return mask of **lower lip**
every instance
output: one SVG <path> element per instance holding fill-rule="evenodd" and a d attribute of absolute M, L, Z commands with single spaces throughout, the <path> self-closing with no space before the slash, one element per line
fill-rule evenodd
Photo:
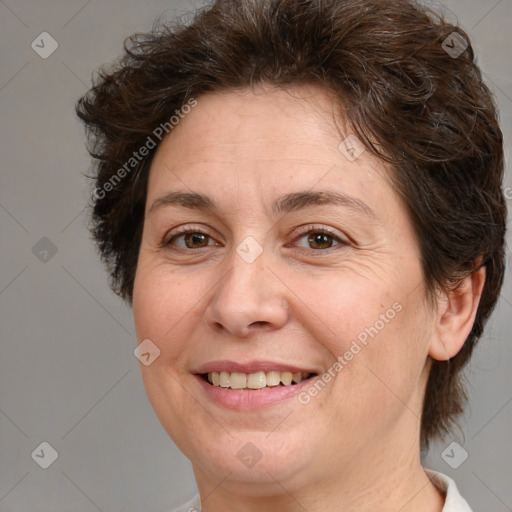
<path fill-rule="evenodd" d="M 283 386 L 267 387 L 257 390 L 235 390 L 211 385 L 198 375 L 196 377 L 209 399 L 227 408 L 235 410 L 254 410 L 275 405 L 293 397 L 300 393 L 303 388 L 310 386 L 314 380 L 314 376 L 295 385 Z"/>

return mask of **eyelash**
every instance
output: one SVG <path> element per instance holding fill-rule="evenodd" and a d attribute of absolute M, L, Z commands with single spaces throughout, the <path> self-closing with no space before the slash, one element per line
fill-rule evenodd
<path fill-rule="evenodd" d="M 310 225 L 299 228 L 300 231 L 293 241 L 294 244 L 299 240 L 308 235 L 315 234 L 325 234 L 330 236 L 336 244 L 324 249 L 300 248 L 297 250 L 306 249 L 317 253 L 320 252 L 329 252 L 337 247 L 347 246 L 348 242 L 341 239 L 339 235 L 334 230 L 327 227 L 314 225 Z M 188 234 L 197 234 L 206 235 L 210 240 L 214 240 L 212 236 L 205 232 L 200 228 L 192 226 L 186 226 L 179 228 L 178 232 L 169 237 L 167 235 L 161 243 L 161 247 L 165 248 L 169 248 L 175 240 Z M 176 247 L 176 250 L 189 251 L 193 251 L 194 249 L 178 247 Z M 207 246 L 198 248 L 195 250 L 197 250 L 212 246 L 208 245 Z"/>
<path fill-rule="evenodd" d="M 204 232 L 201 228 L 197 228 L 193 226 L 186 226 L 178 228 L 177 234 L 176 232 L 170 237 L 166 236 L 162 242 L 161 247 L 167 247 L 171 245 L 173 241 L 180 237 L 184 236 L 188 234 L 202 234 L 207 236 L 213 240 L 213 238 L 209 234 Z M 179 249 L 188 250 L 193 250 L 189 249 L 177 248 Z"/>
<path fill-rule="evenodd" d="M 316 225 L 310 225 L 299 228 L 298 236 L 294 239 L 294 243 L 308 235 L 315 234 L 324 234 L 330 236 L 336 244 L 332 246 L 325 249 L 299 248 L 299 250 L 302 249 L 313 251 L 316 253 L 323 252 L 330 252 L 331 250 L 335 250 L 336 247 L 349 245 L 348 243 L 340 238 L 340 236 L 332 229 L 327 227 Z"/>

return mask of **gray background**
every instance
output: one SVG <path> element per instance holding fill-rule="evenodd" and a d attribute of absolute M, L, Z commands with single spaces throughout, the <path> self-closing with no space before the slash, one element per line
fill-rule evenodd
<path fill-rule="evenodd" d="M 180 15 L 201 4 L 174 0 L 52 0 L 9 0 L 0 3 L 0 75 L 1 149 L 0 230 L 2 245 L 0 260 L 0 506 L 1 512 L 165 511 L 193 496 L 195 488 L 191 467 L 162 430 L 146 399 L 134 353 L 135 339 L 130 309 L 111 293 L 86 228 L 89 185 L 83 177 L 90 164 L 83 145 L 83 131 L 74 115 L 74 102 L 88 89 L 91 70 L 119 55 L 124 37 L 134 32 L 150 30 L 155 17 L 165 12 L 168 17 Z M 463 435 L 432 447 L 426 465 L 452 475 L 475 511 L 512 511 L 512 376 L 512 348 L 510 342 L 512 307 L 511 279 L 508 271 L 504 292 L 468 372 L 471 407 L 462 423 Z M 508 156 L 512 140 L 512 33 L 512 0 L 455 0 L 436 5 L 469 31 L 483 69 L 499 103 Z M 42 32 L 47 30 L 60 46 L 48 59 L 42 59 L 31 47 L 31 43 Z M 470 454 L 458 469 L 451 469 L 440 455 L 454 439 Z M 41 469 L 30 455 L 44 440 L 54 447 L 59 457 L 48 469 Z M 512 180 L 509 172 L 506 182 L 508 196 L 512 198 Z M 461 457 L 462 450 L 456 445 L 451 462 Z"/>

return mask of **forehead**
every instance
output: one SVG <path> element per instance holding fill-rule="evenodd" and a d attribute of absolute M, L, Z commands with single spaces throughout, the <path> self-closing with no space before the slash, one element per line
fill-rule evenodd
<path fill-rule="evenodd" d="M 217 155 L 224 159 L 228 156 L 246 158 L 250 156 L 259 161 L 275 158 L 284 158 L 310 164 L 310 151 L 321 140 L 324 145 L 328 136 L 332 138 L 331 144 L 336 147 L 339 136 L 332 118 L 334 106 L 334 101 L 316 87 L 286 91 L 278 89 L 261 88 L 255 91 L 247 90 L 219 92 L 206 94 L 198 98 L 197 105 L 179 124 L 162 143 L 162 147 L 169 145 L 176 146 L 171 139 L 179 139 L 179 157 L 214 159 Z"/>
<path fill-rule="evenodd" d="M 363 232 L 371 227 L 374 239 L 401 240 L 416 247 L 417 241 L 412 221 L 404 201 L 391 183 L 389 166 L 367 150 L 350 159 L 343 141 L 348 136 L 355 136 L 335 116 L 336 108 L 333 99 L 316 88 L 293 91 L 238 91 L 206 94 L 197 98 L 197 105 L 179 123 L 161 143 L 151 166 L 146 204 L 146 219 L 150 223 L 161 216 L 151 210 L 156 203 L 164 203 L 157 210 L 167 219 L 173 218 L 176 208 L 184 208 L 179 215 L 192 212 L 195 219 L 216 218 L 231 227 L 241 228 L 272 226 L 282 214 L 292 214 L 289 220 L 306 222 L 315 217 L 325 222 L 348 221 Z M 305 197 L 312 192 L 344 198 L 322 204 L 323 198 Z M 360 208 L 347 207 L 349 203 Z"/>
<path fill-rule="evenodd" d="M 305 86 L 286 91 L 267 87 L 258 89 L 209 93 L 199 97 L 196 105 L 179 123 L 160 144 L 152 164 L 149 193 L 174 180 L 197 183 L 212 187 L 221 183 L 250 183 L 254 186 L 284 187 L 291 180 L 309 181 L 311 188 L 319 181 L 339 180 L 343 174 L 347 186 L 351 175 L 362 183 L 370 179 L 383 178 L 387 172 L 385 165 L 366 150 L 355 162 L 347 158 L 346 147 L 342 143 L 347 136 L 354 138 L 333 97 L 318 86 Z"/>

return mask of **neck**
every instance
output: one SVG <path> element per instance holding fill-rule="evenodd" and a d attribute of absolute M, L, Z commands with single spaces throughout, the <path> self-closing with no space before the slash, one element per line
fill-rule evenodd
<path fill-rule="evenodd" d="M 225 475 L 213 481 L 195 467 L 195 473 L 202 501 L 203 512 L 254 512 L 264 510 L 270 512 L 295 512 L 300 509 L 315 512 L 329 510 L 335 512 L 397 512 L 442 512 L 444 498 L 425 473 L 421 465 L 418 442 L 406 443 L 399 439 L 399 443 L 385 442 L 378 445 L 387 447 L 379 452 L 372 451 L 361 457 L 354 458 L 354 462 L 344 464 L 344 468 L 336 471 L 331 471 L 329 480 L 317 470 L 307 479 L 281 482 L 269 474 L 267 479 L 251 483 L 236 481 L 233 474 Z"/>

